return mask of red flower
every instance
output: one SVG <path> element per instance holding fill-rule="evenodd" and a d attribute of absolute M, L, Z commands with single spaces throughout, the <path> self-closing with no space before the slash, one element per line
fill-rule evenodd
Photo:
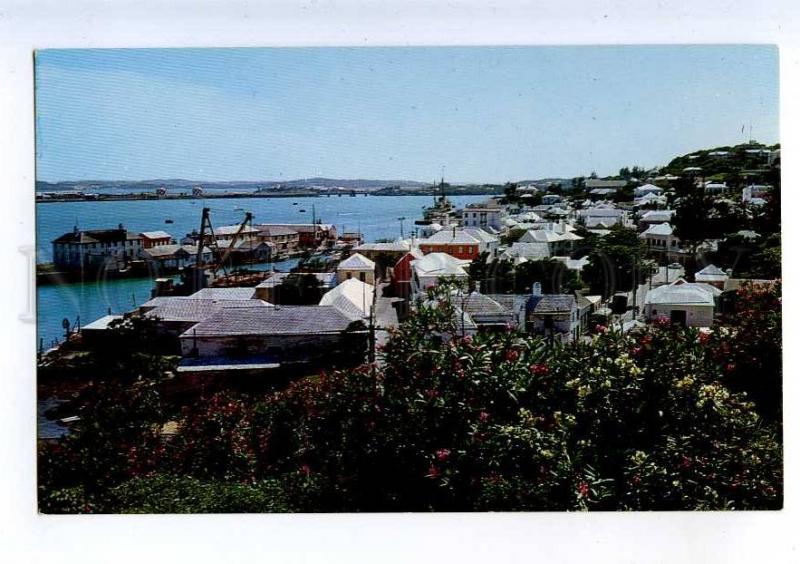
<path fill-rule="evenodd" d="M 631 480 L 634 485 L 639 486 L 641 483 L 641 477 L 639 474 L 635 474 L 632 478 L 632 480 Z"/>
<path fill-rule="evenodd" d="M 536 376 L 546 376 L 549 372 L 549 368 L 547 364 L 542 363 L 538 363 L 529 366 L 529 372 Z"/>
<path fill-rule="evenodd" d="M 631 354 L 636 357 L 640 356 L 642 354 L 643 350 L 641 346 L 634 346 L 631 350 Z"/>
<path fill-rule="evenodd" d="M 730 374 L 736 371 L 736 364 L 734 363 L 727 363 L 725 367 L 725 372 L 729 374 Z"/>
<path fill-rule="evenodd" d="M 707 344 L 710 338 L 709 334 L 704 332 L 699 334 L 698 340 L 699 344 L 703 346 Z"/>
<path fill-rule="evenodd" d="M 310 466 L 309 468 L 308 464 L 304 464 L 301 466 L 301 470 L 303 474 L 307 476 L 310 475 L 311 471 Z"/>
<path fill-rule="evenodd" d="M 607 332 L 608 328 L 604 325 L 600 324 L 597 324 L 595 327 L 595 332 L 598 333 L 603 333 Z"/>
<path fill-rule="evenodd" d="M 578 486 L 577 490 L 580 497 L 584 497 L 588 498 L 590 490 L 589 488 L 589 484 L 585 481 L 581 481 L 578 485 Z"/>
<path fill-rule="evenodd" d="M 681 460 L 680 465 L 681 469 L 687 469 L 691 467 L 691 461 L 688 457 L 684 455 Z"/>
<path fill-rule="evenodd" d="M 436 453 L 436 457 L 438 461 L 443 462 L 447 460 L 450 456 L 451 452 L 449 449 L 439 449 Z"/>
<path fill-rule="evenodd" d="M 506 351 L 505 360 L 509 362 L 514 362 L 518 360 L 520 355 L 519 351 L 513 349 Z"/>
<path fill-rule="evenodd" d="M 488 421 L 490 417 L 489 413 L 485 411 L 481 411 L 479 414 L 479 421 L 484 423 Z"/>
<path fill-rule="evenodd" d="M 440 470 L 437 466 L 433 465 L 431 465 L 428 470 L 426 477 L 433 479 L 437 478 L 441 475 L 441 471 Z"/>

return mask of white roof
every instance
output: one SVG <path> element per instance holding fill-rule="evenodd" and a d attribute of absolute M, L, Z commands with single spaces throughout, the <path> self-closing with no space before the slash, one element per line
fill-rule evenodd
<path fill-rule="evenodd" d="M 199 290 L 188 297 L 195 299 L 230 300 L 246 300 L 255 299 L 255 287 L 224 287 L 214 288 L 210 287 Z"/>
<path fill-rule="evenodd" d="M 81 328 L 83 330 L 103 330 L 108 329 L 110 323 L 114 321 L 123 319 L 123 315 L 106 315 L 86 325 Z"/>
<path fill-rule="evenodd" d="M 375 267 L 375 262 L 362 255 L 359 253 L 355 253 L 343 261 L 339 263 L 338 268 L 340 270 L 365 270 L 374 271 Z"/>
<path fill-rule="evenodd" d="M 668 285 L 663 285 L 648 291 L 645 298 L 645 303 L 653 305 L 690 305 L 713 306 L 715 294 L 720 291 L 706 284 L 689 283 L 682 279 L 679 279 Z"/>
<path fill-rule="evenodd" d="M 343 282 L 334 288 L 325 293 L 319 303 L 320 306 L 331 305 L 335 307 L 343 313 L 354 320 L 361 319 L 368 317 L 373 303 L 374 295 L 374 287 L 355 278 L 351 278 Z"/>
<path fill-rule="evenodd" d="M 698 282 L 723 282 L 728 279 L 728 275 L 723 270 L 712 264 L 695 273 L 695 280 Z"/>
<path fill-rule="evenodd" d="M 411 265 L 419 276 L 451 276 L 466 277 L 467 274 L 464 268 L 469 262 L 464 260 L 457 259 L 446 253 L 435 253 L 426 254 L 423 258 L 412 260 Z"/>
<path fill-rule="evenodd" d="M 518 257 L 533 260 L 538 260 L 550 257 L 549 246 L 545 243 L 537 242 L 515 242 L 506 252 L 507 255 L 513 257 Z"/>
<path fill-rule="evenodd" d="M 168 238 L 173 238 L 170 234 L 162 230 L 155 231 L 140 232 L 141 236 L 149 239 Z"/>
<path fill-rule="evenodd" d="M 553 231 L 540 229 L 533 229 L 527 231 L 519 240 L 520 243 L 551 243 L 563 240 L 562 235 Z"/>
<path fill-rule="evenodd" d="M 651 210 L 642 215 L 641 220 L 645 222 L 657 222 L 661 223 L 670 221 L 675 212 L 672 210 Z"/>
<path fill-rule="evenodd" d="M 664 223 L 656 224 L 652 225 L 645 231 L 639 236 L 643 238 L 647 236 L 653 235 L 662 236 L 671 236 L 673 233 L 673 227 L 669 223 L 665 222 Z"/>

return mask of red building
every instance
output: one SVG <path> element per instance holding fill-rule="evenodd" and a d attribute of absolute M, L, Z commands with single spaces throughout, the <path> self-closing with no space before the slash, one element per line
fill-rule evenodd
<path fill-rule="evenodd" d="M 170 234 L 163 231 L 151 231 L 149 232 L 143 232 L 139 234 L 142 239 L 142 249 L 148 249 L 159 246 L 172 244 L 172 237 Z"/>
<path fill-rule="evenodd" d="M 446 253 L 458 259 L 465 260 L 475 260 L 484 250 L 493 253 L 497 245 L 497 238 L 478 229 L 467 229 L 445 228 L 430 237 L 420 242 L 419 247 L 424 254 L 439 252 Z"/>
<path fill-rule="evenodd" d="M 411 267 L 411 261 L 424 257 L 424 255 L 419 249 L 413 249 L 398 259 L 393 268 L 393 288 L 396 296 L 407 299 L 411 294 L 411 282 L 413 274 Z"/>

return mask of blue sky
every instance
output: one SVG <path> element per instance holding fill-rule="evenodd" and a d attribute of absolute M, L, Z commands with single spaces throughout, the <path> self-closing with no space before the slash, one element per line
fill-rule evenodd
<path fill-rule="evenodd" d="M 753 138 L 769 143 L 778 142 L 778 51 L 770 46 L 610 46 L 606 47 L 230 49 L 41 50 L 36 57 L 37 176 L 41 180 L 184 178 L 198 180 L 275 180 L 314 177 L 430 180 L 442 173 L 453 182 L 496 182 L 553 176 L 569 177 L 587 173 L 614 174 L 621 166 L 665 164 L 673 156 L 706 147 L 743 142 L 752 123 Z"/>

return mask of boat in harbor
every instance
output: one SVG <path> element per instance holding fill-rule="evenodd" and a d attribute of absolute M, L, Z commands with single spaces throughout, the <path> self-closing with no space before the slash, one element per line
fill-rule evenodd
<path fill-rule="evenodd" d="M 168 218 L 165 220 L 165 224 L 173 224 L 175 220 Z"/>

